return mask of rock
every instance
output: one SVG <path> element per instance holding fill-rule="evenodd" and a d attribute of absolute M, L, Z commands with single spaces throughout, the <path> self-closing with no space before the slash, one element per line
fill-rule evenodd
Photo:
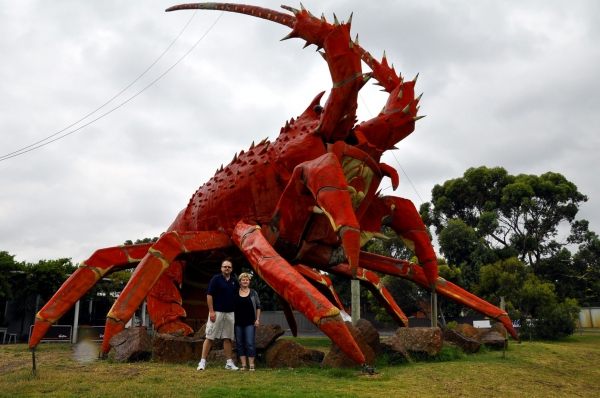
<path fill-rule="evenodd" d="M 353 368 L 361 364 L 357 364 L 333 342 L 331 348 L 320 365 L 324 367 L 345 368 Z M 369 366 L 373 366 L 375 362 L 375 354 L 370 346 L 366 342 L 361 332 L 357 327 L 353 326 L 351 322 L 345 322 L 352 336 L 365 357 L 365 361 Z"/>
<path fill-rule="evenodd" d="M 489 332 L 496 332 L 500 334 L 505 338 L 509 336 L 505 327 L 502 323 L 498 322 L 494 323 L 492 326 L 489 330 L 491 331 Z"/>
<path fill-rule="evenodd" d="M 458 324 L 457 326 L 452 329 L 455 333 L 459 334 L 466 337 L 477 340 L 479 339 L 480 331 L 476 328 L 469 324 Z"/>
<path fill-rule="evenodd" d="M 261 325 L 256 328 L 255 339 L 255 346 L 257 350 L 264 350 L 270 346 L 276 339 L 284 334 L 285 330 L 281 326 L 273 324 L 268 324 L 266 325 Z"/>
<path fill-rule="evenodd" d="M 207 362 L 212 363 L 221 363 L 225 364 L 227 359 L 225 353 L 226 352 L 222 349 L 218 349 L 220 350 L 211 350 L 207 356 Z M 237 353 L 234 351 L 232 351 L 232 359 L 234 363 L 238 363 L 239 359 Z"/>
<path fill-rule="evenodd" d="M 197 339 L 193 337 L 179 336 L 175 336 L 165 333 L 163 334 L 157 334 L 155 338 L 152 341 L 152 355 L 155 360 L 168 363 L 186 363 L 189 361 L 200 361 L 202 353 L 203 339 Z"/>
<path fill-rule="evenodd" d="M 480 342 L 490 348 L 497 349 L 501 349 L 504 347 L 506 338 L 499 333 L 497 332 L 488 332 L 480 341 Z"/>
<path fill-rule="evenodd" d="M 368 321 L 364 319 L 359 319 L 356 326 L 360 331 L 364 337 L 365 341 L 372 349 L 376 357 L 377 356 L 381 355 L 382 351 L 380 336 L 378 332 L 374 326 Z"/>
<path fill-rule="evenodd" d="M 152 342 L 145 328 L 134 327 L 123 330 L 112 338 L 109 343 L 115 350 L 115 354 L 114 361 L 119 362 L 141 360 L 145 360 L 150 358 L 149 350 L 152 345 Z"/>
<path fill-rule="evenodd" d="M 478 340 L 468 337 L 456 332 L 454 329 L 450 329 L 443 332 L 443 337 L 444 341 L 448 341 L 453 343 L 460 347 L 464 352 L 473 353 L 477 352 L 481 344 Z"/>
<path fill-rule="evenodd" d="M 193 337 L 195 338 L 193 339 L 205 339 L 206 335 L 205 329 L 206 331 L 206 323 L 204 323 L 195 334 Z"/>
<path fill-rule="evenodd" d="M 306 348 L 308 350 L 311 357 L 312 362 L 316 364 L 320 364 L 323 360 L 325 356 L 325 353 L 321 351 L 316 349 Z"/>
<path fill-rule="evenodd" d="M 407 359 L 410 362 L 412 362 L 410 356 L 396 335 L 394 335 L 384 339 L 381 343 L 381 347 L 383 352 L 389 355 L 392 361 L 397 361 L 403 357 Z"/>
<path fill-rule="evenodd" d="M 437 327 L 433 328 L 429 327 L 421 327 L 417 328 L 400 328 L 396 331 L 396 335 L 401 343 L 408 352 L 424 352 L 431 356 L 438 354 L 443 346 L 443 337 L 441 329 Z"/>
<path fill-rule="evenodd" d="M 204 340 L 206 336 L 205 330 L 206 328 L 206 322 L 194 335 L 193 339 L 200 339 Z M 223 343 L 223 339 L 214 339 L 211 346 L 211 350 L 221 350 L 224 348 Z M 236 344 L 235 335 L 232 339 L 232 349 L 235 350 L 236 346 Z"/>
<path fill-rule="evenodd" d="M 288 340 L 278 340 L 265 350 L 262 356 L 264 362 L 266 366 L 275 368 L 282 367 L 290 367 L 292 368 L 313 365 L 318 365 L 319 362 L 315 361 L 315 350 L 309 350 L 294 341 Z"/>

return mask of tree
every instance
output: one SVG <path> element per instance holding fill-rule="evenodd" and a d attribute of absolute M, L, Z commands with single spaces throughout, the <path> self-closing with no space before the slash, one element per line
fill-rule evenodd
<path fill-rule="evenodd" d="M 583 230 L 587 231 L 583 233 L 578 252 L 573 257 L 572 265 L 571 266 L 574 272 L 566 275 L 563 273 L 559 276 L 563 282 L 569 282 L 573 285 L 573 289 L 576 293 L 572 292 L 570 297 L 577 298 L 580 303 L 585 306 L 600 306 L 600 239 L 596 233 L 587 230 L 587 224 Z"/>
<path fill-rule="evenodd" d="M 515 256 L 533 268 L 537 273 L 544 259 L 551 257 L 572 241 L 577 240 L 578 225 L 575 220 L 580 204 L 587 201 L 587 197 L 579 192 L 574 184 L 558 173 L 549 172 L 539 176 L 522 174 L 515 176 L 509 175 L 505 169 L 500 167 L 491 168 L 483 167 L 468 169 L 462 177 L 446 181 L 443 185 L 436 185 L 432 191 L 432 202 L 422 205 L 420 211 L 426 225 L 435 227 L 438 237 L 447 226 L 451 220 L 460 220 L 475 231 L 478 237 L 483 238 L 483 243 L 501 259 L 505 259 Z M 572 226 L 572 234 L 566 242 L 556 242 L 558 227 L 564 221 Z M 443 251 L 450 251 L 450 247 L 442 246 Z"/>
<path fill-rule="evenodd" d="M 153 237 L 155 238 L 148 238 L 138 239 L 134 242 L 133 242 L 130 240 L 126 240 L 124 243 L 124 245 L 128 245 L 145 243 L 156 242 L 159 238 L 157 237 Z"/>
<path fill-rule="evenodd" d="M 13 286 L 12 279 L 13 274 L 18 271 L 22 271 L 23 265 L 22 263 L 19 263 L 14 260 L 14 256 L 5 251 L 0 251 L 0 302 L 8 301 L 12 299 L 12 291 Z"/>
<path fill-rule="evenodd" d="M 37 263 L 28 263 L 23 265 L 20 270 L 13 272 L 11 276 L 11 308 L 13 315 L 13 321 L 17 319 L 21 319 L 21 326 L 19 335 L 23 336 L 24 322 L 26 318 L 32 316 L 36 305 L 38 296 L 45 300 L 49 299 L 60 287 L 68 277 L 76 268 L 68 258 L 53 260 L 41 260 Z"/>

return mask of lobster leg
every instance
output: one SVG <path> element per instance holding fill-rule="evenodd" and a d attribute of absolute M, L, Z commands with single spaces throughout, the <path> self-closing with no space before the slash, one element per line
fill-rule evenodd
<path fill-rule="evenodd" d="M 30 338 L 29 347 L 34 348 L 44 336 L 50 327 L 59 319 L 79 300 L 103 278 L 116 271 L 135 267 L 147 253 L 152 243 L 113 247 L 97 250 L 91 257 L 80 264 L 78 269 L 65 281 L 61 287 L 37 314 L 33 331 Z"/>
<path fill-rule="evenodd" d="M 102 348 L 103 354 L 107 354 L 111 348 L 109 342 L 111 338 L 124 329 L 126 324 L 160 277 L 170 266 L 177 256 L 184 253 L 224 249 L 232 246 L 231 238 L 220 231 L 194 232 L 180 232 L 172 231 L 164 234 L 149 248 L 148 252 L 137 267 L 129 281 L 112 307 L 108 314 Z M 181 305 L 181 299 L 178 292 L 174 298 Z"/>
<path fill-rule="evenodd" d="M 396 232 L 410 250 L 417 256 L 419 263 L 422 267 L 426 277 L 429 282 L 431 291 L 435 291 L 438 279 L 437 269 L 438 269 L 437 257 L 433 249 L 427 229 L 422 220 L 413 203 L 409 200 L 397 197 L 387 196 L 389 197 L 375 198 L 374 201 L 382 201 L 390 210 L 392 217 L 388 217 L 384 222 Z"/>
<path fill-rule="evenodd" d="M 295 168 L 292 177 L 277 206 L 274 216 L 269 225 L 270 233 L 281 240 L 287 242 L 296 242 L 301 241 L 301 236 L 304 231 L 304 225 L 299 225 L 298 220 L 306 219 L 307 213 L 311 211 L 324 215 L 329 219 L 331 226 L 339 235 L 351 269 L 355 272 L 358 265 L 358 254 L 360 250 L 360 234 L 359 225 L 355 215 L 345 176 L 337 158 L 333 153 L 327 153 L 312 161 L 303 163 Z M 316 202 L 317 206 L 309 206 Z"/>
<path fill-rule="evenodd" d="M 373 272 L 359 267 L 358 271 L 355 278 L 360 281 L 362 285 L 366 287 L 386 310 L 397 324 L 408 327 L 408 319 L 406 316 L 396 303 L 387 289 L 381 282 L 378 276 Z M 339 275 L 352 278 L 350 270 L 347 264 L 344 263 L 328 268 L 327 271 Z"/>
<path fill-rule="evenodd" d="M 309 267 L 305 265 L 300 264 L 294 266 L 309 282 L 335 305 L 342 311 L 344 311 L 344 307 L 332 285 L 331 280 L 324 275 L 314 269 Z"/>
<path fill-rule="evenodd" d="M 440 277 L 435 281 L 436 292 L 448 298 L 485 315 L 492 319 L 502 323 L 510 334 L 518 341 L 519 339 L 517 334 L 507 313 L 489 303 Z M 403 260 L 395 259 L 361 251 L 360 256 L 360 263 L 362 267 L 378 272 L 400 277 L 411 281 L 425 288 L 429 288 L 430 284 L 429 280 L 426 276 L 424 270 L 416 264 Z"/>
<path fill-rule="evenodd" d="M 365 358 L 346 326 L 340 314 L 339 309 L 332 305 L 322 294 L 303 278 L 301 274 L 296 270 L 275 251 L 260 231 L 260 227 L 247 224 L 242 221 L 235 227 L 232 238 L 263 280 L 288 302 L 316 325 L 355 362 L 361 365 L 365 363 Z"/>
<path fill-rule="evenodd" d="M 289 326 L 291 332 L 294 337 L 297 337 L 297 329 L 298 331 L 297 321 L 293 311 L 293 309 L 289 302 L 283 297 L 280 294 L 276 293 L 279 302 Z"/>

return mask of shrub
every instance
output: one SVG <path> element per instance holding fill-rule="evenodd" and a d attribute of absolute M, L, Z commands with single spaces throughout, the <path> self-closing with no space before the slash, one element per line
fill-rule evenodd
<path fill-rule="evenodd" d="M 457 321 L 454 321 L 447 323 L 445 329 L 447 330 L 451 330 L 455 328 L 458 324 Z"/>

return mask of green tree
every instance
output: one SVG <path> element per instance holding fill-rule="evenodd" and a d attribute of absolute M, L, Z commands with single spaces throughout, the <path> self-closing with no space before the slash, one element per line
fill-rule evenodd
<path fill-rule="evenodd" d="M 558 276 L 564 283 L 569 282 L 573 287 L 569 297 L 577 298 L 580 303 L 585 306 L 600 306 L 600 239 L 596 233 L 587 231 L 587 225 L 585 225 L 584 232 L 579 242 L 580 243 L 578 252 L 573 257 L 572 266 L 573 272 L 567 273 L 571 270 L 567 270 Z"/>
<path fill-rule="evenodd" d="M 543 259 L 551 257 L 571 241 L 559 242 L 555 240 L 559 225 L 564 222 L 571 224 L 573 232 L 577 233 L 577 225 L 575 220 L 580 204 L 587 201 L 587 197 L 579 192 L 574 184 L 558 173 L 549 172 L 539 176 L 522 174 L 513 177 L 502 167 L 489 168 L 483 167 L 468 169 L 462 177 L 446 181 L 443 185 L 436 185 L 432 191 L 432 202 L 421 205 L 421 214 L 426 224 L 434 227 L 438 237 L 452 220 L 462 220 L 465 225 L 473 229 L 489 249 L 493 250 L 500 259 L 505 259 L 515 256 L 533 268 L 537 274 Z M 447 247 L 442 247 L 443 252 L 451 250 Z M 570 240 L 577 239 L 572 236 Z"/>
<path fill-rule="evenodd" d="M 155 238 L 150 238 L 136 239 L 135 243 L 130 240 L 126 240 L 124 243 L 124 245 L 128 245 L 145 243 L 156 242 L 159 238 L 157 237 L 153 237 Z"/>
<path fill-rule="evenodd" d="M 64 258 L 55 260 L 41 260 L 36 263 L 27 263 L 22 268 L 11 275 L 11 309 L 13 316 L 12 320 L 21 319 L 20 331 L 19 335 L 22 336 L 24 331 L 24 322 L 27 317 L 32 317 L 35 310 L 38 296 L 44 300 L 49 299 L 60 287 L 71 273 L 74 272 L 75 268 L 70 259 Z"/>
<path fill-rule="evenodd" d="M 18 271 L 22 271 L 24 265 L 14 260 L 15 255 L 11 255 L 5 251 L 0 251 L 0 302 L 8 301 L 12 299 L 13 285 L 12 277 L 14 273 Z"/>

